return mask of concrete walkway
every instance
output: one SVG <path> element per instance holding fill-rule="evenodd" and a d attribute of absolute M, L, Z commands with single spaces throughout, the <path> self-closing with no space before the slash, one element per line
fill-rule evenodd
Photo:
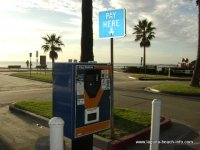
<path fill-rule="evenodd" d="M 12 125 L 8 126 L 6 126 L 2 129 L 3 131 L 8 133 L 9 134 L 4 135 L 4 139 L 0 139 L 0 149 L 3 148 L 10 150 L 21 149 L 19 150 L 31 149 L 35 146 L 35 142 L 36 142 L 38 138 L 41 138 L 45 136 L 48 136 L 48 128 L 38 125 L 39 122 L 36 122 L 36 120 L 31 120 L 30 117 L 26 117 L 25 115 L 19 117 L 18 118 L 19 112 L 17 116 L 7 111 L 8 107 L 7 106 L 2 109 L 1 108 L 0 114 L 7 114 L 4 116 L 0 116 L 1 117 L 5 117 L 2 119 L 7 120 L 13 119 L 12 120 L 13 127 Z M 177 122 L 178 121 L 174 120 L 173 121 L 171 128 L 161 132 L 160 137 L 160 142 L 168 142 L 168 144 L 160 144 L 159 149 L 162 150 L 198 150 L 200 147 L 200 138 L 198 133 L 190 127 Z M 145 139 L 147 140 L 141 142 L 146 142 L 141 144 L 135 144 L 126 149 L 127 150 L 134 150 L 132 149 L 141 150 L 149 150 L 149 144 L 146 143 L 149 139 Z M 67 149 L 67 150 L 70 149 L 71 142 L 70 139 L 65 138 L 65 141 Z M 182 142 L 190 142 L 191 144 L 180 143 Z M 95 147 L 94 147 L 94 150 L 101 150 Z M 4 142 L 6 141 L 11 141 L 8 143 Z M 7 138 L 5 141 L 5 137 Z M 23 133 L 25 134 L 20 134 Z M 26 143 L 25 145 L 23 144 Z"/>
<path fill-rule="evenodd" d="M 35 150 L 35 146 L 38 139 L 40 139 L 44 137 L 48 137 L 44 139 L 48 139 L 49 133 L 49 128 L 42 126 L 37 122 L 34 120 L 23 115 L 19 116 L 17 116 L 9 111 L 8 105 L 3 107 L 1 107 L 0 112 L 0 150 Z M 66 150 L 70 150 L 71 144 L 71 140 L 66 138 L 65 139 Z M 94 147 L 93 150 L 101 150 L 98 148 Z"/>
<path fill-rule="evenodd" d="M 161 131 L 160 138 L 159 142 L 167 143 L 168 141 L 168 144 L 160 144 L 159 146 L 159 150 L 199 150 L 200 148 L 200 137 L 198 133 L 190 127 L 187 126 L 177 122 L 174 121 L 176 120 L 172 120 L 173 123 L 169 129 L 162 132 Z M 147 144 L 137 144 L 130 147 L 126 150 L 149 150 L 149 144 L 145 143 Z M 182 143 L 181 145 L 181 142 L 186 142 L 190 143 L 192 142 L 194 144 L 186 144 Z M 146 139 L 145 142 L 147 142 Z"/>
<path fill-rule="evenodd" d="M 26 121 L 22 118 L 16 116 L 9 111 L 8 106 L 4 106 L 6 107 L 1 107 L 0 112 L 0 149 L 3 150 L 35 150 L 35 143 L 38 138 L 43 136 L 47 136 L 48 134 L 48 129 L 44 127 L 40 126 L 37 126 L 37 123 L 30 119 L 26 118 Z"/>

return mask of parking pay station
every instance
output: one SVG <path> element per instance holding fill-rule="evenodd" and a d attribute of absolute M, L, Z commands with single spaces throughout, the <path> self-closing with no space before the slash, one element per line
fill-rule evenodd
<path fill-rule="evenodd" d="M 111 78 L 112 68 L 109 64 L 71 63 L 55 63 L 53 75 L 54 79 L 53 88 L 53 116 L 57 117 L 61 117 L 65 122 L 64 129 L 64 135 L 72 139 L 95 133 L 110 128 L 111 124 L 111 87 L 110 89 L 111 82 Z"/>

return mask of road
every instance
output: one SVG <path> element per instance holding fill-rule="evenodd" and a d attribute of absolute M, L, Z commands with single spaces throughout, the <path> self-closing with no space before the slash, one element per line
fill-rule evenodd
<path fill-rule="evenodd" d="M 130 108 L 147 112 L 151 112 L 151 103 L 153 99 L 160 99 L 162 103 L 162 106 L 161 111 L 162 115 L 166 116 L 179 122 L 187 125 L 190 126 L 196 130 L 200 133 L 200 125 L 199 127 L 200 121 L 200 97 L 195 97 L 181 96 L 157 93 L 151 93 L 144 90 L 145 87 L 149 87 L 153 85 L 165 83 L 173 83 L 176 81 L 141 81 L 137 80 L 129 79 L 126 74 L 120 72 L 116 72 L 115 75 L 116 79 L 115 84 L 115 106 L 122 107 Z"/>
<path fill-rule="evenodd" d="M 115 72 L 114 93 L 114 102 L 115 106 L 129 108 L 140 111 L 151 112 L 151 103 L 153 99 L 157 98 L 162 101 L 162 115 L 167 116 L 174 121 L 188 126 L 195 130 L 198 133 L 200 133 L 200 117 L 200 97 L 194 97 L 180 96 L 164 94 L 151 93 L 143 90 L 144 88 L 152 85 L 159 84 L 163 83 L 163 81 L 141 81 L 128 78 L 128 74 L 120 72 Z M 14 130 L 17 127 L 25 126 L 27 134 L 35 135 L 31 136 L 27 139 L 27 135 L 24 135 L 22 139 L 32 141 L 32 147 L 37 138 L 40 136 L 49 134 L 46 130 L 42 132 L 40 128 L 35 128 L 35 124 L 30 127 L 22 120 L 16 117 L 8 111 L 8 104 L 18 101 L 26 99 L 52 99 L 52 84 L 46 83 L 24 79 L 8 76 L 9 72 L 5 73 L 0 71 L 0 120 L 0 146 L 6 144 L 1 141 L 7 141 L 8 144 L 11 144 L 14 140 L 17 144 L 14 145 L 20 145 L 20 143 L 25 141 L 20 139 L 18 133 L 22 133 L 22 129 L 19 129 L 16 133 Z M 173 81 L 164 81 L 168 83 Z M 8 130 L 11 126 L 12 130 Z M 23 148 L 27 150 L 27 147 Z"/>
<path fill-rule="evenodd" d="M 10 76 L 8 75 L 12 73 L 6 72 L 0 72 L 0 84 L 1 82 L 0 89 L 0 106 L 3 105 L 7 105 L 14 102 L 27 99 L 51 99 L 52 97 L 52 86 L 51 84 L 42 82 L 29 80 L 27 79 L 23 79 L 15 77 Z"/>

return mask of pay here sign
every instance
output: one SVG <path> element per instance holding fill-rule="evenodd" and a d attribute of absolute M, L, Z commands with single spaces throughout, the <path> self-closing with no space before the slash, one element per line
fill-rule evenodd
<path fill-rule="evenodd" d="M 120 37 L 124 37 L 126 33 L 124 32 L 126 32 L 125 13 L 126 12 L 125 9 L 114 9 L 116 10 L 111 10 L 99 12 L 99 38 L 109 38 Z"/>

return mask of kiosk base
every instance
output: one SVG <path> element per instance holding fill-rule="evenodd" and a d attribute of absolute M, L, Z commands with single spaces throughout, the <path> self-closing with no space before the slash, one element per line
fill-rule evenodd
<path fill-rule="evenodd" d="M 88 135 L 80 138 L 74 139 L 72 141 L 72 150 L 80 150 L 84 148 L 86 150 L 93 150 L 93 135 Z"/>

